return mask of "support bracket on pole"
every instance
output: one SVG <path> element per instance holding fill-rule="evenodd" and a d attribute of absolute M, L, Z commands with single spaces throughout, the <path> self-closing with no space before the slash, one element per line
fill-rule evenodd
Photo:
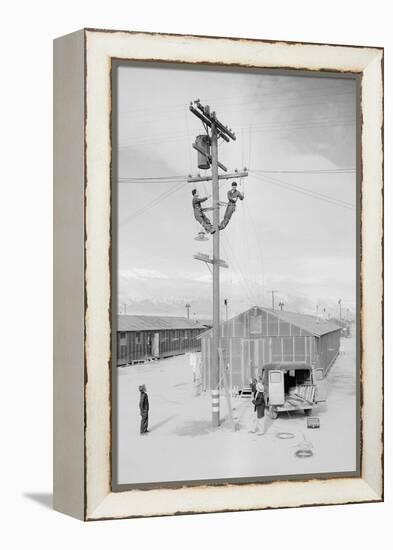
<path fill-rule="evenodd" d="M 193 255 L 193 258 L 204 262 L 209 264 L 213 264 L 218 263 L 219 267 L 228 268 L 230 268 L 229 267 L 228 263 L 224 260 L 220 259 L 216 261 L 211 258 L 210 258 L 208 254 L 200 253 L 196 253 L 198 254 Z"/>
<path fill-rule="evenodd" d="M 230 179 L 243 178 L 248 176 L 248 172 L 246 169 L 240 172 L 235 170 L 236 171 L 226 174 L 219 174 L 218 176 L 218 180 L 226 180 Z M 189 175 L 187 179 L 188 184 L 189 183 L 194 183 L 210 181 L 212 180 L 212 176 L 199 176 L 201 175 L 195 176 Z"/>

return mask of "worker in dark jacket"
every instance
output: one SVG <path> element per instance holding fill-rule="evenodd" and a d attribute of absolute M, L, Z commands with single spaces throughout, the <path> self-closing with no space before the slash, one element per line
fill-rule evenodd
<path fill-rule="evenodd" d="M 192 192 L 193 200 L 192 198 L 192 203 L 194 214 L 195 219 L 202 225 L 206 232 L 213 234 L 215 231 L 208 217 L 205 215 L 204 210 L 200 204 L 204 202 L 209 199 L 206 197 L 200 198 L 196 189 L 193 189 Z"/>
<path fill-rule="evenodd" d="M 245 196 L 237 190 L 237 183 L 233 181 L 232 187 L 227 194 L 228 202 L 224 217 L 219 226 L 220 230 L 224 229 L 227 225 L 236 209 L 236 203 L 238 199 L 243 200 Z"/>
<path fill-rule="evenodd" d="M 255 397 L 257 390 L 256 391 L 257 380 L 256 378 L 252 378 L 251 380 L 250 378 L 250 387 L 252 394 L 253 399 L 255 399 Z"/>
<path fill-rule="evenodd" d="M 256 394 L 252 402 L 254 405 L 254 410 L 256 413 L 253 430 L 250 432 L 254 433 L 259 432 L 259 435 L 263 435 L 265 432 L 265 406 L 264 387 L 262 382 L 263 381 L 259 380 L 256 386 Z"/>
<path fill-rule="evenodd" d="M 144 434 L 148 433 L 148 421 L 149 403 L 148 396 L 146 392 L 146 386 L 144 385 L 139 386 L 140 396 L 140 400 L 139 404 L 141 419 L 140 430 L 140 434 Z"/>

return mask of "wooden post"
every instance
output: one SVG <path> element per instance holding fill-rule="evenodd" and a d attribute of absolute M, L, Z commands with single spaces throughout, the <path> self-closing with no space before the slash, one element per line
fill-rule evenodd
<path fill-rule="evenodd" d="M 219 354 L 219 362 L 221 366 L 222 380 L 223 378 L 225 394 L 227 403 L 228 411 L 228 415 L 231 428 L 235 430 L 235 425 L 233 416 L 231 396 L 229 391 L 228 384 L 227 373 L 227 369 L 225 365 L 223 357 L 222 348 L 219 348 L 218 352 Z"/>
<path fill-rule="evenodd" d="M 219 227 L 219 193 L 218 170 L 218 147 L 217 128 L 214 122 L 211 127 L 212 168 L 212 189 L 213 211 L 213 227 L 215 230 L 213 237 L 213 325 L 211 363 L 212 371 L 212 426 L 217 428 L 220 424 L 220 401 L 219 388 L 220 384 L 219 361 L 220 321 L 220 269 L 219 262 L 220 256 Z"/>

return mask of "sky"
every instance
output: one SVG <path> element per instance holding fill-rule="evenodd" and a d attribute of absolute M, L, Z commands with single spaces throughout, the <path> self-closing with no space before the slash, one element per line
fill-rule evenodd
<path fill-rule="evenodd" d="M 197 243 L 194 239 L 201 227 L 193 217 L 191 190 L 196 187 L 201 195 L 211 197 L 211 183 L 187 184 L 187 175 L 206 174 L 197 168 L 197 153 L 192 147 L 195 137 L 204 132 L 201 122 L 189 110 L 190 101 L 199 99 L 217 113 L 218 119 L 234 130 L 237 140 L 219 145 L 219 160 L 231 171 L 247 167 L 250 175 L 237 183 L 244 196 L 226 229 L 221 232 L 221 257 L 229 263 L 229 269 L 221 269 L 221 304 L 227 298 L 230 317 L 255 305 L 272 306 L 271 290 L 275 290 L 275 304 L 284 301 L 284 309 L 308 313 L 338 316 L 338 299 L 342 300 L 343 315 L 351 315 L 356 305 L 356 83 L 353 79 L 333 77 L 280 75 L 246 71 L 171 66 L 123 65 L 118 68 L 117 104 L 118 284 L 119 311 L 134 314 L 185 315 L 185 303 L 191 303 L 191 318 L 208 319 L 212 317 L 212 278 L 207 265 L 192 258 L 196 252 L 211 254 L 212 240 Z M 220 198 L 224 201 L 232 180 L 220 183 Z"/>

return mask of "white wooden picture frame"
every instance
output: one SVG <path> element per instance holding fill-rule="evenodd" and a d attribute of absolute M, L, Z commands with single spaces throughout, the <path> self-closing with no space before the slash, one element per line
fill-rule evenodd
<path fill-rule="evenodd" d="M 54 41 L 54 213 L 55 217 L 54 244 L 55 307 L 54 318 L 54 509 L 83 520 L 136 517 L 381 501 L 383 497 L 383 211 L 383 48 L 276 42 L 257 40 L 84 29 Z M 235 484 L 186 486 L 180 488 L 138 489 L 114 492 L 111 483 L 111 409 L 111 196 L 111 68 L 114 60 L 150 61 L 195 64 L 209 64 L 277 70 L 352 73 L 361 77 L 360 132 L 361 154 L 360 175 L 361 186 L 360 207 L 361 245 L 360 249 L 361 421 L 361 471 L 359 477 Z"/>

